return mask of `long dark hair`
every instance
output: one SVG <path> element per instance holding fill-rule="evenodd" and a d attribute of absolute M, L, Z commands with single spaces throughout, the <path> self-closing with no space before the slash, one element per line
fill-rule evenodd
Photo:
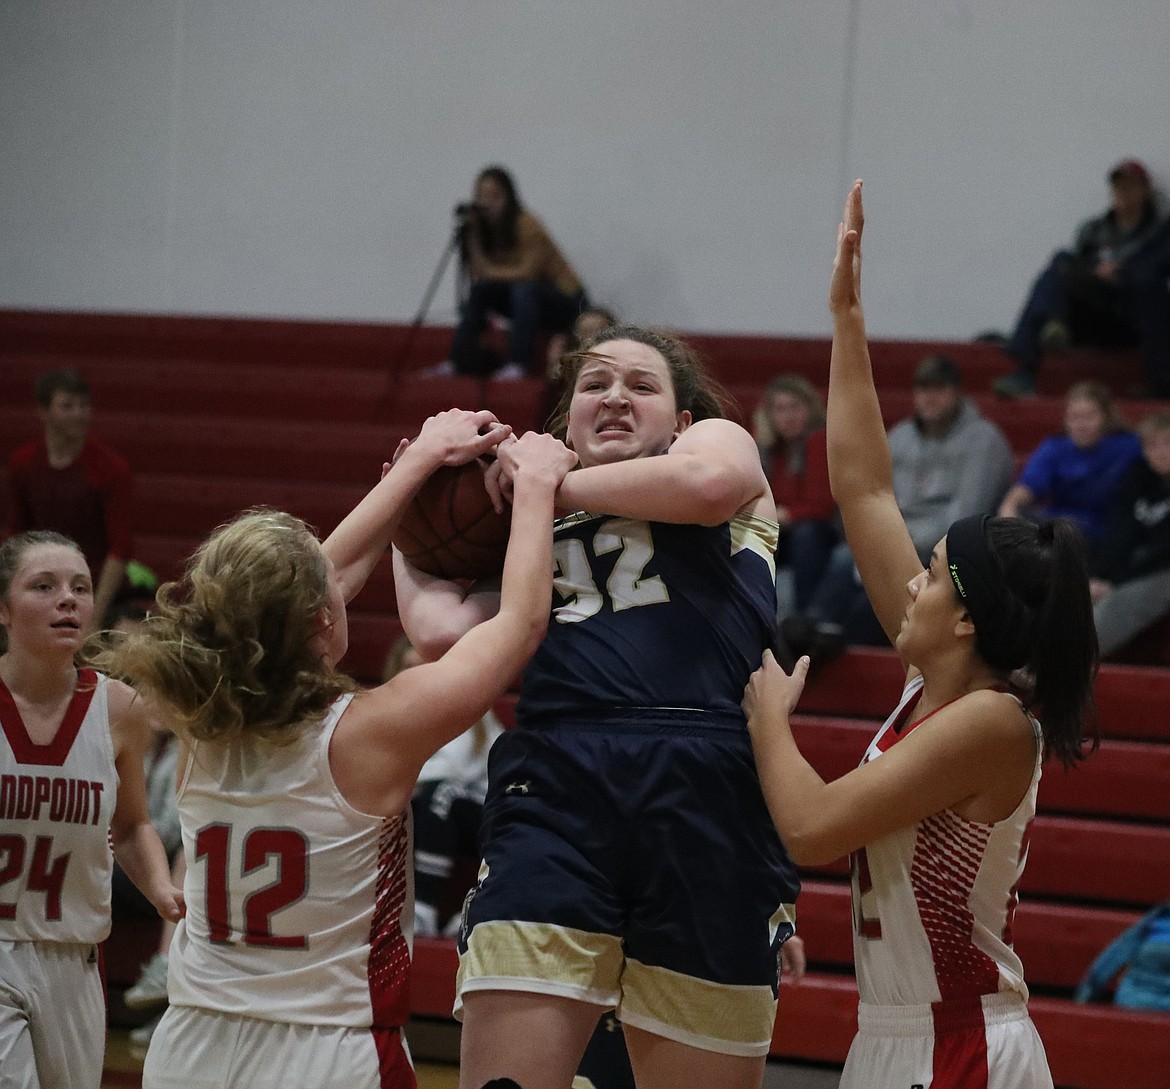
<path fill-rule="evenodd" d="M 546 426 L 548 432 L 564 440 L 567 429 L 567 421 L 578 375 L 585 361 L 603 344 L 621 340 L 628 340 L 643 344 L 655 350 L 666 362 L 676 402 L 676 411 L 690 411 L 693 422 L 710 418 L 725 418 L 730 400 L 725 390 L 713 376 L 695 349 L 679 338 L 666 333 L 627 323 L 610 326 L 589 339 L 577 350 L 562 357 L 560 378 L 564 382 L 560 399 Z"/>
<path fill-rule="evenodd" d="M 490 165 L 481 170 L 476 179 L 476 189 L 481 181 L 491 180 L 498 184 L 505 194 L 506 204 L 503 216 L 498 223 L 492 222 L 481 216 L 477 221 L 477 227 L 484 253 L 488 258 L 510 253 L 517 245 L 517 224 L 522 208 L 515 182 L 508 170 L 501 165 Z"/>
<path fill-rule="evenodd" d="M 1031 699 L 1040 717 L 1047 754 L 1057 757 L 1065 767 L 1071 766 L 1099 745 L 1099 725 L 1092 687 L 1100 660 L 1089 587 L 1089 576 L 1083 537 L 1073 522 L 1062 518 L 1036 525 L 1019 518 L 996 518 L 986 521 L 986 543 L 1000 565 L 1009 591 L 1028 607 L 1029 623 L 1027 660 L 1023 668 L 1031 683 Z M 1014 669 L 1019 663 L 1004 660 L 1001 647 L 981 637 L 976 628 L 976 648 L 992 669 Z"/>

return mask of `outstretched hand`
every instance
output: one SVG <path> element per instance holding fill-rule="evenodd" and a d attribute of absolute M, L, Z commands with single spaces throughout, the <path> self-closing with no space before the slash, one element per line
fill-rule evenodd
<path fill-rule="evenodd" d="M 496 458 L 484 467 L 484 483 L 497 513 L 502 513 L 513 500 L 515 475 L 524 466 L 550 472 L 559 484 L 578 461 L 577 455 L 562 442 L 544 433 L 529 432 L 522 436 L 510 435 L 496 447 Z"/>
<path fill-rule="evenodd" d="M 829 293 L 829 310 L 836 315 L 860 305 L 861 255 L 861 239 L 864 223 L 862 199 L 862 181 L 857 179 L 846 198 L 842 220 L 838 227 L 837 247 Z"/>
<path fill-rule="evenodd" d="M 803 656 L 796 662 L 791 675 L 787 674 L 769 649 L 765 650 L 761 666 L 751 677 L 745 691 L 742 705 L 748 720 L 749 733 L 770 710 L 782 710 L 786 718 L 792 714 L 802 693 L 811 661 L 808 656 Z"/>
<path fill-rule="evenodd" d="M 440 464 L 450 466 L 464 465 L 494 450 L 500 442 L 511 434 L 511 427 L 498 421 L 494 414 L 487 410 L 473 411 L 450 409 L 427 418 L 414 442 L 417 446 L 430 448 Z M 404 448 L 400 447 L 395 459 L 400 456 Z"/>

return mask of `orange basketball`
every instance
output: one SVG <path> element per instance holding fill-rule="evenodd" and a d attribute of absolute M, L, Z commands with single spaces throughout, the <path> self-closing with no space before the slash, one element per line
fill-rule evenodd
<path fill-rule="evenodd" d="M 499 575 L 502 571 L 510 527 L 510 508 L 502 515 L 496 513 L 484 485 L 482 471 L 476 462 L 457 467 L 441 467 L 429 477 L 405 512 L 394 534 L 393 542 L 412 565 L 429 574 L 451 579 L 474 579 Z"/>

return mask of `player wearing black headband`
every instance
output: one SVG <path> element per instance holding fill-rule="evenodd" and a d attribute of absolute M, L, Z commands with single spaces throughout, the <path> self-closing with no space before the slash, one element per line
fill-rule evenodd
<path fill-rule="evenodd" d="M 800 754 L 788 724 L 807 675 L 807 658 L 788 676 L 769 654 L 747 688 L 745 702 L 758 768 L 770 811 L 794 862 L 813 865 L 851 854 L 855 959 L 860 997 L 859 1028 L 841 1079 L 842 1088 L 923 1084 L 1006 1088 L 1052 1086 L 1042 1044 L 1027 1013 L 1027 986 L 1011 942 L 1012 920 L 1043 759 L 1049 754 L 1070 765 L 1082 756 L 1087 723 L 1095 746 L 1096 720 L 1091 689 L 1098 659 L 1086 565 L 1078 531 L 1065 521 L 1033 525 L 1018 519 L 975 517 L 958 520 L 935 548 L 924 572 L 894 499 L 890 461 L 868 354 L 860 295 L 861 182 L 848 195 L 830 291 L 834 328 L 828 407 L 829 476 L 853 553 L 876 615 L 908 668 L 900 703 L 872 742 L 859 768 L 826 784 Z M 1030 677 L 1029 695 L 1023 701 L 1007 689 L 1015 670 Z"/>

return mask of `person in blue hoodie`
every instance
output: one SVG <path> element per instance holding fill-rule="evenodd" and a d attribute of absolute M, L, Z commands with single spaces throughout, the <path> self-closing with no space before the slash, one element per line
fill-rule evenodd
<path fill-rule="evenodd" d="M 1127 473 L 1141 455 L 1141 442 L 1116 411 L 1110 392 L 1097 382 L 1078 382 L 1066 394 L 1064 432 L 1044 439 L 1027 461 L 1016 484 L 1010 488 L 999 509 L 1000 517 L 1070 518 L 1078 525 L 1091 546 L 1100 540 L 1107 517 Z"/>

